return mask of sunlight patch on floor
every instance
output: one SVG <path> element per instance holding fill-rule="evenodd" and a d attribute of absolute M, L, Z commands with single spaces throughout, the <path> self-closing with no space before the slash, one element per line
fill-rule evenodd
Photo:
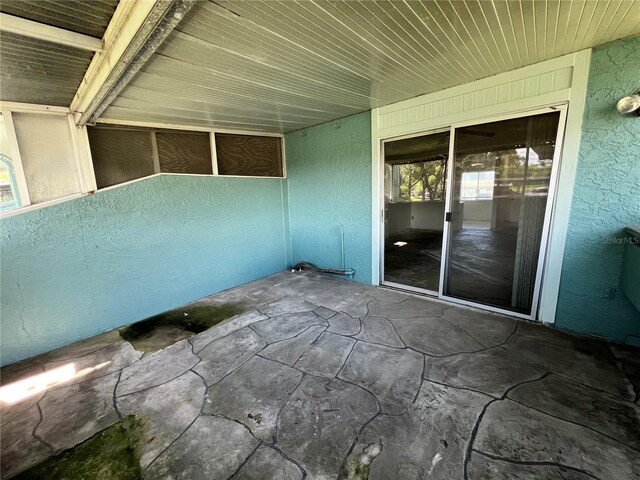
<path fill-rule="evenodd" d="M 64 365 L 10 384 L 0 388 L 0 401 L 9 405 L 14 404 L 31 397 L 50 388 L 77 378 L 85 376 L 110 364 L 111 360 L 92 367 L 85 368 L 77 371 L 74 363 L 69 363 Z"/>

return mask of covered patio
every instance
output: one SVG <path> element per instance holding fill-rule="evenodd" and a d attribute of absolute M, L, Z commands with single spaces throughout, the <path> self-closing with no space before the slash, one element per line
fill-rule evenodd
<path fill-rule="evenodd" d="M 638 0 L 0 0 L 0 478 L 49 480 L 205 480 L 640 480 L 640 9 Z"/>
<path fill-rule="evenodd" d="M 637 478 L 640 467 L 640 361 L 633 349 L 561 332 L 529 322 L 455 306 L 383 288 L 377 288 L 307 272 L 284 272 L 199 300 L 183 309 L 241 306 L 244 311 L 211 328 L 152 353 L 138 351 L 115 330 L 2 369 L 3 384 L 71 364 L 78 374 L 11 407 L 2 407 L 2 471 L 8 476 L 24 471 L 16 478 L 41 478 L 44 472 L 75 465 L 74 452 L 113 425 L 124 425 L 123 442 L 132 449 L 130 469 L 122 469 L 121 456 L 82 466 L 86 478 L 276 479 L 329 478 L 412 479 L 425 478 L 452 479 Z M 40 463 L 65 451 L 56 461 Z M 141 420 L 131 426 L 131 415 Z"/>

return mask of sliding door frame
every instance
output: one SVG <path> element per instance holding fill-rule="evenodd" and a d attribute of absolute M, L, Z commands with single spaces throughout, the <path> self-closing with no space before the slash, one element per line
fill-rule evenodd
<path fill-rule="evenodd" d="M 467 121 L 455 122 L 446 127 L 403 135 L 380 139 L 379 175 L 381 180 L 378 195 L 383 206 L 379 241 L 381 246 L 379 251 L 380 267 L 380 285 L 386 286 L 435 297 L 445 301 L 529 320 L 536 320 L 540 304 L 540 297 L 544 270 L 547 258 L 547 248 L 558 187 L 558 178 L 561 167 L 568 108 L 568 102 L 563 102 L 556 105 L 485 117 Z M 531 312 L 527 314 L 517 312 L 507 309 L 445 295 L 444 290 L 448 270 L 449 244 L 452 222 L 445 221 L 447 212 L 451 212 L 453 197 L 453 184 L 455 164 L 455 143 L 456 129 L 471 126 L 532 116 L 552 112 L 560 112 L 556 136 L 556 140 L 541 240 L 536 272 Z M 443 219 L 443 229 L 439 287 L 438 291 L 424 289 L 394 282 L 385 281 L 384 272 L 384 254 L 386 242 L 385 233 L 385 221 L 387 217 L 384 211 L 385 187 L 384 183 L 385 143 L 450 131 L 447 171 L 445 205 L 445 215 Z"/>
<path fill-rule="evenodd" d="M 440 295 L 438 290 L 430 290 L 394 282 L 386 281 L 384 274 L 386 238 L 385 237 L 385 224 L 388 219 L 388 215 L 385 208 L 385 184 L 384 180 L 385 168 L 385 144 L 391 142 L 436 134 L 450 132 L 449 145 L 449 152 L 451 152 L 451 138 L 452 127 L 444 127 L 435 129 L 387 138 L 381 139 L 380 147 L 381 161 L 379 162 L 382 188 L 380 194 L 381 196 L 382 212 L 380 235 L 380 284 L 382 285 L 428 295 L 436 297 Z M 441 252 L 440 269 L 440 280 L 442 275 L 443 257 Z M 444 241 L 444 227 L 446 227 L 445 217 L 443 215 L 443 243 Z M 445 178 L 445 192 L 447 196 L 446 188 L 448 188 L 447 180 Z M 446 167 L 449 168 L 449 162 Z"/>
<path fill-rule="evenodd" d="M 456 122 L 451 125 L 451 131 L 449 149 L 449 158 L 447 168 L 446 195 L 445 212 L 451 212 L 453 197 L 453 186 L 455 163 L 455 138 L 457 129 L 470 126 L 478 126 L 483 124 L 519 118 L 524 118 L 545 113 L 560 112 L 560 117 L 558 123 L 551 175 L 549 186 L 539 253 L 538 257 L 531 312 L 527 314 L 516 312 L 508 309 L 493 306 L 445 295 L 444 291 L 449 267 L 449 241 L 451 233 L 451 222 L 445 222 L 443 236 L 440 277 L 438 297 L 445 301 L 478 308 L 529 320 L 536 320 L 540 302 L 540 294 L 544 269 L 547 256 L 547 249 L 552 218 L 555 205 L 559 174 L 561 166 L 568 107 L 567 101 L 557 105 L 509 114 L 505 114 L 462 122 Z"/>
<path fill-rule="evenodd" d="M 371 284 L 380 285 L 381 213 L 381 143 L 382 139 L 445 127 L 462 121 L 481 122 L 489 116 L 527 111 L 569 102 L 561 165 L 556 193 L 556 209 L 553 215 L 547 250 L 538 310 L 536 321 L 552 324 L 556 321 L 556 314 L 559 298 L 563 262 L 581 138 L 583 116 L 585 109 L 591 52 L 591 48 L 581 51 L 495 75 L 490 77 L 405 100 L 371 110 L 371 241 Z"/>

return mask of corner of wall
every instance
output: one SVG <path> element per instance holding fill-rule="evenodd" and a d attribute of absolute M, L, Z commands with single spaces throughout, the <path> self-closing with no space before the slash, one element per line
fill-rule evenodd
<path fill-rule="evenodd" d="M 624 244 L 615 240 L 621 237 L 624 227 L 636 224 L 640 218 L 640 166 L 638 162 L 637 141 L 640 136 L 640 119 L 621 115 L 614 109 L 618 99 L 638 90 L 638 66 L 640 62 L 640 35 L 619 40 L 593 48 L 588 85 L 585 94 L 585 108 L 574 187 L 570 205 L 566 242 L 558 302 L 556 327 L 602 336 L 610 340 L 625 342 L 627 334 L 640 334 L 640 314 L 620 292 Z"/>
<path fill-rule="evenodd" d="M 287 155 L 287 175 L 291 244 L 291 263 L 304 260 L 324 267 L 342 268 L 342 232 L 344 228 L 344 248 L 345 268 L 356 269 L 355 282 L 371 283 L 371 117 L 368 110 L 354 115 L 287 134 L 285 140 Z"/>

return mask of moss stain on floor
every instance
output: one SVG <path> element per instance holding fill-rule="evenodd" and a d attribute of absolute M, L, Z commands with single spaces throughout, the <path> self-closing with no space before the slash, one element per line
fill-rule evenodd
<path fill-rule="evenodd" d="M 170 310 L 130 325 L 119 330 L 120 336 L 131 344 L 137 350 L 147 353 L 157 351 L 185 338 L 192 336 L 216 325 L 225 320 L 248 310 L 247 306 L 241 303 L 229 303 L 220 305 L 187 305 L 176 309 Z"/>
<path fill-rule="evenodd" d="M 134 416 L 127 416 L 123 420 L 100 432 L 84 442 L 14 477 L 17 480 L 78 480 L 82 479 L 109 480 L 139 480 L 143 478 L 139 463 L 138 447 L 141 435 L 142 422 Z"/>

